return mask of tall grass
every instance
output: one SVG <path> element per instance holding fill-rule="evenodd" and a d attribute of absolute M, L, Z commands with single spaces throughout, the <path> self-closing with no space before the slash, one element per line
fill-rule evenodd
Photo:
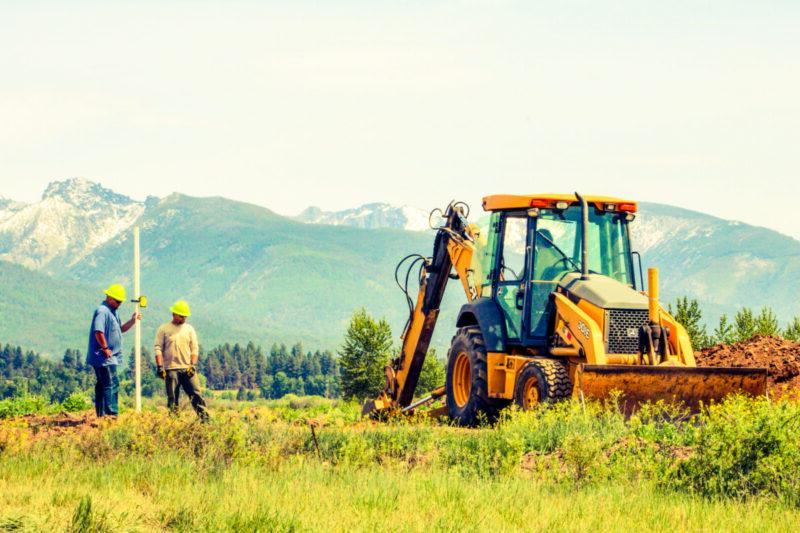
<path fill-rule="evenodd" d="M 360 421 L 356 405 L 319 400 L 291 398 L 265 405 L 217 407 L 211 425 L 199 424 L 190 412 L 176 420 L 159 409 L 139 415 L 125 413 L 117 423 L 73 429 L 36 427 L 24 418 L 0 422 L 0 530 L 17 528 L 95 531 L 110 530 L 243 531 L 367 530 L 438 531 L 487 530 L 621 531 L 640 530 L 742 531 L 793 530 L 800 521 L 800 404 L 733 398 L 694 418 L 664 406 L 651 406 L 628 419 L 614 406 L 563 404 L 534 413 L 506 412 L 496 426 L 467 430 L 428 420 L 401 419 L 383 424 Z M 317 440 L 313 439 L 309 422 L 314 424 Z"/>
<path fill-rule="evenodd" d="M 0 524 L 13 523 L 26 530 L 119 531 L 459 531 L 794 531 L 800 513 L 759 499 L 742 504 L 732 500 L 715 501 L 685 494 L 660 492 L 649 483 L 592 484 L 583 486 L 556 485 L 519 476 L 467 477 L 439 470 L 407 470 L 400 468 L 362 468 L 340 467 L 293 460 L 276 469 L 238 465 L 216 472 L 199 470 L 179 456 L 168 454 L 152 461 L 130 456 L 105 465 L 93 463 L 62 465 L 51 473 L 21 458 L 0 465 Z"/>

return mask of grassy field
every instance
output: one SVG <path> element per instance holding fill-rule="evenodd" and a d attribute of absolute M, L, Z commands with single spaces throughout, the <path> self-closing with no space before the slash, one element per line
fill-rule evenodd
<path fill-rule="evenodd" d="M 213 421 L 209 426 L 197 423 L 190 411 L 173 420 L 157 405 L 140 416 L 128 412 L 112 424 L 97 424 L 91 416 L 73 417 L 31 416 L 0 421 L 0 531 L 369 531 L 382 530 L 411 531 L 795 531 L 800 520 L 800 405 L 735 399 L 693 420 L 668 409 L 653 408 L 627 420 L 614 408 L 570 404 L 538 413 L 511 413 L 496 426 L 467 430 L 419 419 L 379 425 L 358 420 L 357 406 L 315 399 L 289 399 L 253 404 L 215 401 Z"/>

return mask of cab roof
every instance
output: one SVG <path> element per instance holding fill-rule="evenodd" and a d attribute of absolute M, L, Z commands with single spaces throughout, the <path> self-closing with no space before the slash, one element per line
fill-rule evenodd
<path fill-rule="evenodd" d="M 492 195 L 484 197 L 482 205 L 485 211 L 491 211 L 517 209 L 528 209 L 534 207 L 544 208 L 553 207 L 560 202 L 565 202 L 570 205 L 579 203 L 574 194 L 536 194 L 534 195 Z M 589 204 L 594 204 L 598 209 L 606 210 L 610 203 L 615 211 L 636 212 L 638 207 L 636 202 L 613 197 L 585 195 L 584 197 Z"/>

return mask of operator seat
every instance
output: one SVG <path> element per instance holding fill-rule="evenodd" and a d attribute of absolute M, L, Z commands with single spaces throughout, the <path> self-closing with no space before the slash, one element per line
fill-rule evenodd
<path fill-rule="evenodd" d="M 552 233 L 547 229 L 543 228 L 536 231 L 537 235 L 535 241 L 535 250 L 536 250 L 534 270 L 538 281 L 555 281 L 559 279 L 566 273 L 571 271 L 570 264 L 564 257 L 550 242 L 555 242 Z"/>

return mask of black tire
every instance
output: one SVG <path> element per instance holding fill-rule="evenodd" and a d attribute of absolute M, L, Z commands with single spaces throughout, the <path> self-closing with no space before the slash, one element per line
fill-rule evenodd
<path fill-rule="evenodd" d="M 488 397 L 487 372 L 487 355 L 483 338 L 479 328 L 476 325 L 459 329 L 453 338 L 448 356 L 446 387 L 446 402 L 450 418 L 461 426 L 473 426 L 479 423 L 482 413 L 488 422 L 496 420 L 500 409 L 509 402 L 493 400 Z M 457 394 L 454 382 L 459 372 L 456 368 L 459 354 L 465 354 L 469 362 L 469 379 L 470 385 L 468 394 Z M 458 401 L 459 396 L 462 401 Z"/>
<path fill-rule="evenodd" d="M 537 358 L 531 360 L 522 370 L 519 375 L 515 387 L 514 401 L 523 410 L 535 409 L 536 405 L 556 402 L 569 398 L 572 393 L 572 385 L 566 363 L 559 360 L 546 358 Z M 532 400 L 531 393 L 536 396 L 536 401 Z"/>

